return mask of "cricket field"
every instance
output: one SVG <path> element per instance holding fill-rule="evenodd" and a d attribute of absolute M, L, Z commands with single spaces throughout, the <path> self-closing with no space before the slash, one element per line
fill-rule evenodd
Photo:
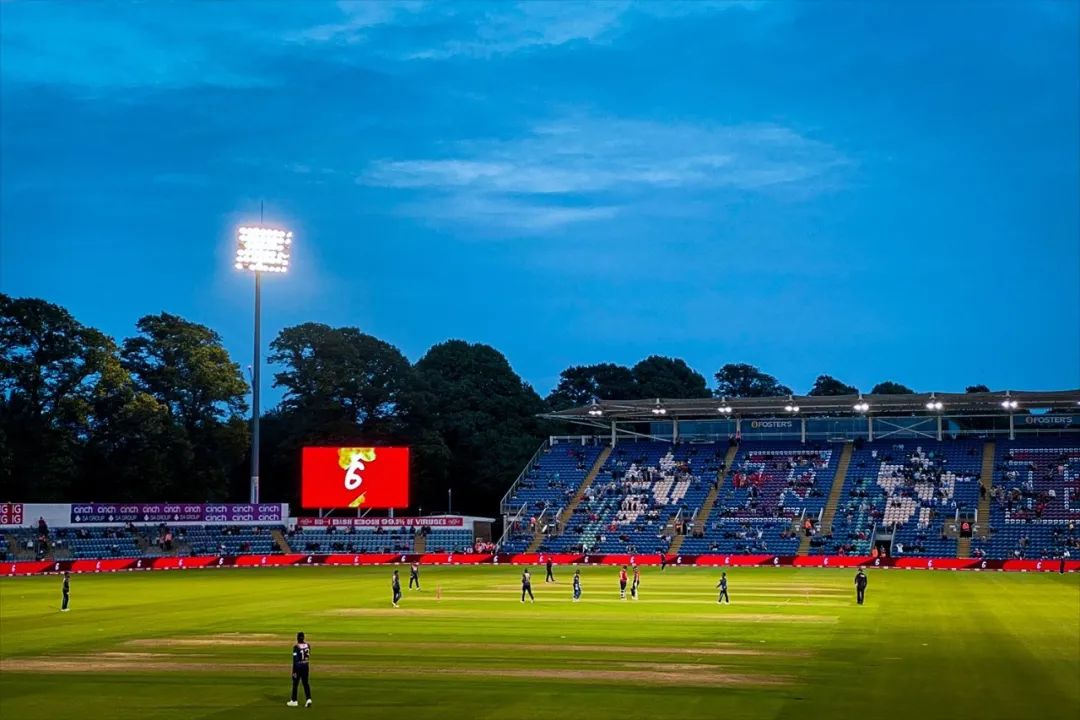
<path fill-rule="evenodd" d="M 731 605 L 718 606 L 715 591 L 720 569 L 643 567 L 640 600 L 619 600 L 616 567 L 582 567 L 583 601 L 571 603 L 571 567 L 555 567 L 557 583 L 544 583 L 543 568 L 532 567 L 536 603 L 520 603 L 520 567 L 426 567 L 421 568 L 422 591 L 405 589 L 400 609 L 390 607 L 390 567 L 191 570 L 72 576 L 70 613 L 60 613 L 60 577 L 0 578 L 0 718 L 72 719 L 315 718 L 575 719 L 896 718 L 1062 719 L 1080 717 L 1080 574 L 870 570 L 866 605 L 856 606 L 851 570 L 769 568 L 729 569 Z M 313 707 L 288 708 L 291 646 L 300 629 L 311 643 Z"/>

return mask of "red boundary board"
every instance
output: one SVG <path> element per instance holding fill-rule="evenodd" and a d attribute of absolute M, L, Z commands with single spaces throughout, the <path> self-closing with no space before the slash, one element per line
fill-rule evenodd
<path fill-rule="evenodd" d="M 23 561 L 11 561 L 0 564 L 0 575 L 13 576 L 44 575 L 66 572 L 83 573 L 155 570 L 179 570 L 234 567 L 357 566 L 420 563 L 424 565 L 543 565 L 549 556 L 543 553 L 521 554 L 428 553 L 422 554 L 295 554 L 210 556 Z M 882 558 L 847 556 L 804 556 L 800 557 L 761 555 L 668 555 L 668 564 L 673 566 L 738 567 L 754 566 L 905 569 L 938 570 L 990 570 L 1040 572 L 1059 572 L 1060 559 L 1034 560 L 1004 560 L 912 557 Z M 549 555 L 552 562 L 559 565 L 660 565 L 660 555 L 590 555 L 557 553 Z M 1064 567 L 1070 572 L 1080 572 L 1080 560 L 1067 560 Z"/>

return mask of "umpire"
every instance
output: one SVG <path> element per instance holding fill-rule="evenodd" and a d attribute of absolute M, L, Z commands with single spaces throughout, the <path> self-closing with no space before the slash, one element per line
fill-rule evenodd
<path fill-rule="evenodd" d="M 860 568 L 854 580 L 857 596 L 857 604 L 862 605 L 864 602 L 865 590 L 867 586 L 868 580 L 864 570 Z"/>
<path fill-rule="evenodd" d="M 65 572 L 63 577 L 62 588 L 62 603 L 61 612 L 69 612 L 70 580 L 70 572 Z"/>

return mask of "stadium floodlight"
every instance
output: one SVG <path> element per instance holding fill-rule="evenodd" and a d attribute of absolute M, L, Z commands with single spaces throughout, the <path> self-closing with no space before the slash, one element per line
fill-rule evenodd
<path fill-rule="evenodd" d="M 718 408 L 718 412 L 727 415 L 732 413 L 733 409 L 728 405 L 724 405 Z"/>
<path fill-rule="evenodd" d="M 590 407 L 588 411 L 588 415 L 595 417 L 599 417 L 603 415 L 603 411 L 598 403 L 594 402 Z"/>
<path fill-rule="evenodd" d="M 941 411 L 944 407 L 942 402 L 933 398 L 932 396 L 931 400 L 926 403 L 926 408 L 931 411 Z"/>
<path fill-rule="evenodd" d="M 667 414 L 667 410 L 663 406 L 660 399 L 658 398 L 655 406 L 651 411 L 654 415 L 658 416 L 662 416 Z"/>
<path fill-rule="evenodd" d="M 237 245 L 234 266 L 237 270 L 253 272 L 255 277 L 254 344 L 252 372 L 252 432 L 250 498 L 251 503 L 259 503 L 260 401 L 261 369 L 260 355 L 261 335 L 261 278 L 263 273 L 285 273 L 288 269 L 291 256 L 292 232 L 276 228 L 260 226 L 243 226 L 237 229 Z"/>
<path fill-rule="evenodd" d="M 1016 410 L 1018 407 L 1018 403 L 1016 400 L 1006 399 L 1000 405 L 1007 410 Z"/>
<path fill-rule="evenodd" d="M 801 410 L 798 405 L 789 404 L 785 406 L 785 411 L 792 413 L 797 413 Z"/>
<path fill-rule="evenodd" d="M 293 233 L 281 229 L 253 226 L 246 226 L 238 229 L 235 268 L 248 271 L 283 273 L 288 270 Z"/>
<path fill-rule="evenodd" d="M 868 412 L 870 407 L 868 403 L 861 399 L 852 407 L 855 411 L 860 413 L 864 413 Z"/>

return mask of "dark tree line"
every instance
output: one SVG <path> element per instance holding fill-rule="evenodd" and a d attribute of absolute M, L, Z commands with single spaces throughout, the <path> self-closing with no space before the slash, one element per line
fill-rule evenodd
<path fill-rule="evenodd" d="M 249 456 L 248 383 L 214 330 L 167 313 L 140 318 L 131 336 L 118 343 L 94 328 L 82 325 L 65 309 L 39 299 L 16 299 L 0 294 L 0 498 L 23 501 L 246 501 Z M 595 400 L 663 398 L 760 397 L 792 394 L 792 389 L 750 364 L 727 364 L 713 375 L 714 388 L 682 359 L 653 355 L 630 367 L 608 363 L 568 367 L 545 399 L 515 373 L 506 358 L 491 346 L 452 340 L 433 346 L 414 364 L 391 344 L 353 328 L 307 323 L 284 329 L 271 343 L 269 361 L 277 367 L 273 382 L 282 392 L 282 401 L 262 417 L 262 498 L 298 504 L 300 447 L 313 444 L 406 444 L 413 448 L 412 509 L 445 510 L 448 490 L 453 489 L 454 510 L 489 513 L 545 436 L 566 429 L 536 417 L 543 411 L 585 405 Z M 822 374 L 808 391 L 812 395 L 853 395 L 857 388 Z M 875 385 L 871 393 L 912 393 L 911 389 L 891 381 Z M 985 391 L 985 386 L 971 386 L 969 392 Z"/>

